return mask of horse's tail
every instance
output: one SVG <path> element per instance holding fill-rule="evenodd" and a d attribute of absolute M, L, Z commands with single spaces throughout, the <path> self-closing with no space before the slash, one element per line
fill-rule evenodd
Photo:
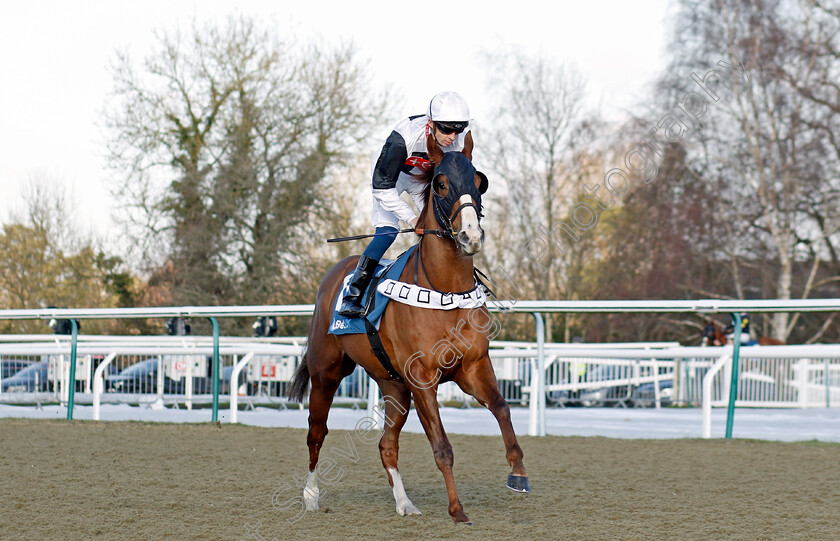
<path fill-rule="evenodd" d="M 310 374 L 308 364 L 308 351 L 304 353 L 300 363 L 297 368 L 286 393 L 288 398 L 292 401 L 302 403 L 308 390 L 310 379 Z"/>

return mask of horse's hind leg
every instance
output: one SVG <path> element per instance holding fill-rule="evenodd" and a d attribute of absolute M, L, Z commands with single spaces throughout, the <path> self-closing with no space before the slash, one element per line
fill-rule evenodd
<path fill-rule="evenodd" d="M 307 355 L 310 365 L 311 389 L 309 403 L 309 429 L 307 439 L 307 443 L 309 450 L 309 472 L 303 494 L 307 510 L 319 510 L 318 500 L 320 492 L 318 485 L 317 466 L 321 447 L 328 432 L 327 423 L 330 408 L 341 380 L 346 375 L 342 360 L 343 355 L 332 338 L 327 338 L 320 343 L 318 347 L 311 346 Z M 330 347 L 329 343 L 335 347 Z"/>
<path fill-rule="evenodd" d="M 407 496 L 398 468 L 399 440 L 399 435 L 408 417 L 410 405 L 410 393 L 407 387 L 403 384 L 388 380 L 379 384 L 385 400 L 385 426 L 383 435 L 379 443 L 380 454 L 383 465 L 389 477 L 389 482 L 392 488 L 396 504 L 396 512 L 401 516 L 422 514 Z"/>
<path fill-rule="evenodd" d="M 530 492 L 529 482 L 523 462 L 523 453 L 519 445 L 512 426 L 509 406 L 499 391 L 489 357 L 484 357 L 478 361 L 474 370 L 460 370 L 453 379 L 463 391 L 473 396 L 477 401 L 490 410 L 496 419 L 500 427 L 506 449 L 506 457 L 511 467 L 511 472 L 508 477 L 507 484 L 508 488 L 520 492 Z"/>

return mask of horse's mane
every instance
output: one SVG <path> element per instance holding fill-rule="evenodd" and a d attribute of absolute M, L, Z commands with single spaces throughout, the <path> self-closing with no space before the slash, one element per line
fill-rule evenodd
<path fill-rule="evenodd" d="M 427 225 L 428 216 L 431 211 L 431 200 L 432 186 L 431 181 L 433 168 L 430 168 L 426 173 L 425 171 L 423 176 L 427 176 L 428 178 L 426 186 L 423 193 L 424 206 L 416 224 L 416 228 L 421 229 L 425 229 Z"/>

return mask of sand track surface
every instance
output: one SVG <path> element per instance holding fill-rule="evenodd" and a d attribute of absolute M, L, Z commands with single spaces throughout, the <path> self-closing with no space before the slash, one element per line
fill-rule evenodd
<path fill-rule="evenodd" d="M 330 431 L 321 455 L 332 458 L 332 469 L 325 472 L 320 510 L 300 514 L 301 484 L 309 465 L 305 430 L 231 425 L 0 419 L 2 450 L 0 454 L 0 539 L 80 539 L 147 540 L 170 539 L 337 539 L 464 539 L 707 540 L 840 540 L 840 444 L 767 442 L 744 440 L 641 440 L 571 437 L 519 437 L 532 486 L 531 494 L 518 494 L 504 488 L 508 470 L 501 437 L 452 435 L 456 481 L 464 509 L 475 525 L 458 527 L 449 520 L 443 477 L 435 466 L 428 440 L 421 434 L 402 434 L 399 465 L 408 495 L 424 515 L 400 518 L 395 512 L 393 498 L 375 443 L 364 442 L 356 431 Z"/>

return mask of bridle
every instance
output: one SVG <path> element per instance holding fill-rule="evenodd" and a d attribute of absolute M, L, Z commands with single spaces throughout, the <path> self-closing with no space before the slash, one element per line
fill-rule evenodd
<path fill-rule="evenodd" d="M 425 213 L 432 212 L 440 229 L 415 229 L 415 233 L 420 235 L 415 263 L 415 284 L 417 281 L 420 267 L 432 289 L 441 292 L 433 285 L 423 263 L 421 255 L 424 235 L 433 234 L 438 237 L 451 239 L 457 245 L 459 241 L 458 236 L 462 231 L 455 232 L 453 223 L 464 209 L 471 207 L 475 210 L 482 239 L 484 234 L 480 227 L 480 221 L 483 217 L 481 201 L 482 194 L 486 189 L 486 177 L 475 169 L 468 157 L 458 152 L 445 154 L 435 166 L 428 189 L 432 192 Z M 435 188 L 435 183 L 441 174 L 448 178 L 448 190 L 442 195 Z M 470 201 L 462 202 L 463 197 L 469 195 Z M 483 180 L 476 186 L 477 175 Z"/>
<path fill-rule="evenodd" d="M 474 178 L 478 173 L 469 160 L 459 153 L 448 153 L 435 166 L 430 183 L 431 197 L 430 205 L 436 221 L 443 229 L 433 230 L 426 230 L 427 233 L 432 233 L 440 237 L 448 237 L 457 241 L 453 225 L 454 221 L 465 208 L 471 207 L 475 210 L 479 222 L 483 218 L 481 200 L 481 191 L 475 185 Z M 434 187 L 436 180 L 440 175 L 445 175 L 449 180 L 449 190 L 445 195 L 441 195 Z M 465 195 L 471 196 L 471 202 L 461 203 L 460 199 Z M 451 214 L 456 202 L 461 205 Z"/>
<path fill-rule="evenodd" d="M 482 208 L 473 201 L 461 204 L 450 217 L 449 213 L 443 207 L 444 198 L 437 193 L 432 186 L 430 188 L 432 192 L 432 200 L 431 205 L 436 219 L 443 229 L 418 229 L 414 231 L 421 236 L 416 252 L 414 271 L 414 283 L 417 284 L 419 275 L 418 268 L 421 269 L 431 289 L 439 293 L 444 293 L 434 286 L 422 260 L 422 243 L 423 239 L 426 234 L 433 234 L 440 238 L 447 238 L 457 243 L 457 236 L 452 224 L 463 209 L 471 207 L 475 209 L 479 223 L 483 217 Z M 465 294 L 473 291 L 477 288 L 470 289 L 472 290 L 461 292 L 456 292 L 456 294 Z"/>
<path fill-rule="evenodd" d="M 454 230 L 453 223 L 459 214 L 466 208 L 472 207 L 476 212 L 479 223 L 483 217 L 482 209 L 472 201 L 467 203 L 463 203 L 456 209 L 454 214 L 450 216 L 448 212 L 443 208 L 442 203 L 443 198 L 432 188 L 432 206 L 435 217 L 439 224 L 443 226 L 444 230 L 430 230 L 438 236 L 446 236 L 456 241 L 456 234 Z"/>

